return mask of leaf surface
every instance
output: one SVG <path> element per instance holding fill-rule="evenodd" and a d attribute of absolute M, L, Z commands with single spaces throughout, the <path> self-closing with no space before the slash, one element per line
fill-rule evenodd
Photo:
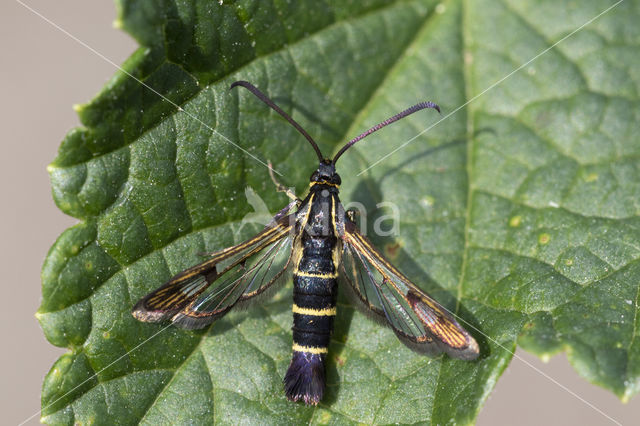
<path fill-rule="evenodd" d="M 81 221 L 63 233 L 53 246 L 43 266 L 43 302 L 37 316 L 50 343 L 71 349 L 53 367 L 43 383 L 43 421 L 50 423 L 85 423 L 116 419 L 122 424 L 195 423 L 471 423 L 518 345 L 543 357 L 565 350 L 578 373 L 627 400 L 639 390 L 640 363 L 637 339 L 640 241 L 639 87 L 640 12 L 635 1 L 623 3 L 486 92 L 494 84 L 610 6 L 608 2 L 473 1 L 233 2 L 118 1 L 119 24 L 142 44 L 123 67 L 129 75 L 118 72 L 99 95 L 79 110 L 84 127 L 69 132 L 49 169 L 55 201 L 62 210 Z M 462 318 L 481 345 L 482 355 L 476 362 L 424 357 L 405 348 L 389 330 L 369 321 L 341 298 L 330 353 L 327 396 L 317 408 L 286 402 L 281 382 L 291 357 L 291 286 L 264 304 L 226 316 L 205 331 L 193 332 L 135 321 L 129 311 L 138 299 L 179 271 L 202 260 L 197 253 L 221 249 L 258 230 L 256 205 L 277 212 L 288 200 L 275 191 L 262 162 L 272 161 L 285 183 L 303 195 L 317 159 L 302 136 L 246 92 L 227 89 L 235 79 L 250 80 L 299 120 L 328 156 L 362 130 L 419 101 L 432 100 L 442 106 L 444 121 L 432 111 L 414 114 L 359 143 L 339 160 L 344 204 L 365 207 L 368 235 L 405 274 Z M 399 217 L 399 235 L 385 236 L 373 231 L 390 227 L 393 214 Z"/>

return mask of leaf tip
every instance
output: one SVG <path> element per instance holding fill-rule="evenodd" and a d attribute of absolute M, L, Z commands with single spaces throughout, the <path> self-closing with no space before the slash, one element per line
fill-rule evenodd
<path fill-rule="evenodd" d="M 635 390 L 630 388 L 627 388 L 624 393 L 620 398 L 620 400 L 623 404 L 627 404 L 630 400 L 635 394 Z"/>

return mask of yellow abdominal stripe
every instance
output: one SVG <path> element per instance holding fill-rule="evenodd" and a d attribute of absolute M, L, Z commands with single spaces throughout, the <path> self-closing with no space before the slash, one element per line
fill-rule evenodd
<path fill-rule="evenodd" d="M 303 346 L 299 345 L 298 344 L 294 342 L 292 348 L 293 351 L 298 352 L 303 352 L 315 354 L 324 354 L 328 353 L 328 348 Z"/>
<path fill-rule="evenodd" d="M 296 270 L 294 273 L 295 275 L 304 277 L 321 278 L 329 279 L 338 277 L 338 273 L 337 272 L 331 273 L 313 273 Z"/>
<path fill-rule="evenodd" d="M 304 315 L 319 316 L 336 316 L 336 307 L 320 309 L 307 308 L 303 308 L 293 303 L 292 308 L 293 313 Z"/>

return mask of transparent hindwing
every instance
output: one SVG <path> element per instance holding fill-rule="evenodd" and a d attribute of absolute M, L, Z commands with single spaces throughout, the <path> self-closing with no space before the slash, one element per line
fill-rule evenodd
<path fill-rule="evenodd" d="M 371 243 L 367 238 L 360 234 L 352 221 L 346 218 L 343 240 L 343 255 L 341 265 L 342 278 L 358 307 L 375 318 L 388 324 L 404 344 L 420 353 L 435 354 L 444 352 L 455 358 L 466 359 L 474 359 L 478 356 L 479 350 L 477 343 L 465 329 L 461 327 L 450 313 L 436 301 L 412 283 L 387 260 Z"/>

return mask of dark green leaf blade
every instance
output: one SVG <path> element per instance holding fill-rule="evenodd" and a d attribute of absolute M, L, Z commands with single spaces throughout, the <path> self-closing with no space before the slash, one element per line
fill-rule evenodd
<path fill-rule="evenodd" d="M 638 391 L 638 347 L 636 343 L 639 282 L 636 272 L 640 255 L 638 223 L 638 178 L 640 146 L 634 140 L 638 130 L 638 79 L 635 75 L 640 32 L 633 24 L 639 15 L 636 4 L 623 2 L 530 64 L 470 105 L 472 129 L 487 129 L 473 140 L 471 163 L 471 187 L 467 269 L 473 276 L 469 275 L 469 296 L 489 306 L 524 313 L 529 317 L 518 343 L 541 356 L 549 356 L 565 348 L 572 364 L 583 377 L 609 389 L 626 401 Z M 469 33 L 475 35 L 469 49 L 469 81 L 474 93 L 493 83 L 496 75 L 505 74 L 606 10 L 613 3 L 597 1 L 583 2 L 579 7 L 558 9 L 557 2 L 507 2 L 487 8 L 487 2 L 475 2 L 469 9 Z M 498 20 L 512 36 L 508 40 L 499 38 L 481 22 Z M 617 76 L 621 84 L 612 85 L 612 76 Z"/>
<path fill-rule="evenodd" d="M 310 2 L 307 6 L 259 2 L 213 3 L 119 2 L 120 24 L 144 45 L 123 67 L 181 107 L 184 114 L 125 74 L 118 74 L 98 97 L 79 111 L 86 128 L 69 133 L 50 169 L 55 200 L 62 210 L 83 220 L 57 240 L 43 268 L 43 301 L 38 316 L 49 341 L 73 349 L 56 363 L 43 385 L 43 420 L 49 423 L 87 422 L 107 416 L 123 423 L 193 422 L 328 423 L 471 423 L 518 344 L 545 357 L 566 348 L 579 373 L 628 400 L 637 390 L 639 367 L 637 342 L 637 169 L 637 65 L 629 54 L 640 42 L 631 23 L 640 14 L 625 5 L 562 44 L 361 175 L 355 175 L 440 120 L 434 112 L 416 114 L 362 142 L 340 159 L 344 202 L 356 201 L 367 207 L 369 231 L 398 208 L 399 237 L 369 235 L 400 269 L 464 320 L 482 347 L 482 357 L 473 363 L 415 355 L 399 343 L 392 332 L 368 321 L 342 300 L 330 356 L 327 398 L 316 409 L 285 401 L 281 381 L 290 358 L 290 287 L 251 311 L 234 313 L 201 333 L 136 322 L 129 312 L 136 300 L 175 273 L 201 260 L 197 253 L 219 249 L 252 232 L 242 221 L 250 209 L 244 188 L 250 187 L 276 212 L 287 200 L 275 192 L 264 166 L 250 156 L 273 161 L 286 183 L 303 193 L 316 160 L 311 149 L 294 130 L 246 93 L 226 90 L 236 78 L 254 82 L 301 122 L 328 156 L 362 130 L 418 101 L 435 100 L 447 115 L 609 5 L 598 1 L 581 3 L 570 17 L 549 19 L 552 2 L 434 2 Z M 487 22 L 498 22 L 514 37 L 501 39 Z M 614 85 L 607 74 L 631 76 L 624 88 Z"/>

